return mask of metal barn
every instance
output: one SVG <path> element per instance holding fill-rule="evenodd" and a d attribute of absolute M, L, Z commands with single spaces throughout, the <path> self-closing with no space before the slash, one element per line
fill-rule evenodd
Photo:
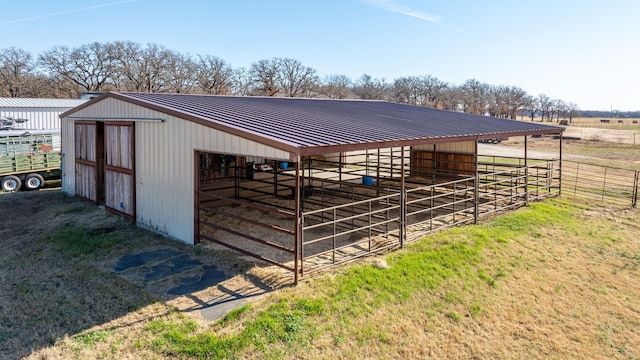
<path fill-rule="evenodd" d="M 86 102 L 86 100 L 80 99 L 64 99 L 42 98 L 0 98 L 0 120 L 0 129 L 3 125 L 3 122 L 7 122 L 6 126 L 13 125 L 13 129 L 50 130 L 59 129 L 61 128 L 59 115 L 69 110 Z"/>
<path fill-rule="evenodd" d="M 486 216 L 560 193 L 561 149 L 561 127 L 460 113 L 380 101 L 245 97 L 110 92 L 62 114 L 63 191 L 106 207 L 135 221 L 139 225 L 191 244 L 211 242 L 291 271 L 296 282 L 299 277 L 363 256 L 387 251 L 446 227 L 475 222 Z M 524 139 L 524 158 L 485 157 L 478 154 L 478 141 L 519 136 Z M 558 138 L 558 158 L 551 160 L 530 159 L 527 155 L 527 138 L 533 136 L 554 136 Z"/>

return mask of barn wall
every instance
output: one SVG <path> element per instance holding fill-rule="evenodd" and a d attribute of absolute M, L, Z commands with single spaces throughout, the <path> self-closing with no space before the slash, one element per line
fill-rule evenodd
<path fill-rule="evenodd" d="M 61 125 L 59 115 L 66 111 L 70 110 L 72 108 L 2 108 L 0 111 L 0 117 L 9 117 L 23 119 L 30 119 L 22 124 L 16 124 L 16 129 L 34 129 L 43 130 L 60 129 Z"/>
<path fill-rule="evenodd" d="M 456 175 L 469 175 L 475 172 L 475 141 L 444 143 L 415 146 L 411 147 L 411 161 L 410 168 L 411 174 L 415 176 L 426 177 L 432 176 L 434 173 Z"/>
<path fill-rule="evenodd" d="M 289 153 L 204 126 L 112 98 L 107 98 L 72 114 L 75 117 L 161 118 L 164 122 L 135 121 L 135 133 L 136 221 L 140 225 L 176 238 L 188 243 L 193 243 L 194 225 L 194 200 L 195 150 L 287 160 L 291 157 Z M 66 193 L 73 194 L 73 170 L 74 156 L 72 146 L 64 146 L 73 142 L 73 120 L 65 119 L 63 130 L 63 189 Z"/>
<path fill-rule="evenodd" d="M 439 143 L 435 145 L 436 152 L 448 153 L 465 154 L 475 154 L 475 141 L 465 141 L 463 142 Z M 412 150 L 422 150 L 432 152 L 434 148 L 434 144 L 430 144 L 426 145 L 412 146 Z"/>

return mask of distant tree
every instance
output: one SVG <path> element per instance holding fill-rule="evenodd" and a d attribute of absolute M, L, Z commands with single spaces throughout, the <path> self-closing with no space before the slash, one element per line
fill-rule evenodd
<path fill-rule="evenodd" d="M 360 78 L 357 79 L 353 87 L 353 91 L 357 97 L 361 99 L 372 100 L 387 100 L 390 98 L 388 94 L 389 90 L 389 86 L 384 79 L 375 79 L 370 76 L 364 73 Z"/>
<path fill-rule="evenodd" d="M 567 110 L 568 106 L 567 105 L 563 100 L 559 99 L 555 99 L 553 102 L 552 111 L 552 113 L 555 113 L 556 118 L 556 122 L 559 123 L 560 121 L 560 117 L 566 118 Z"/>
<path fill-rule="evenodd" d="M 354 96 L 351 90 L 352 82 L 350 78 L 345 75 L 331 75 L 325 77 L 321 83 L 318 89 L 319 94 L 323 95 L 329 98 L 336 99 L 344 99 L 349 98 Z"/>
<path fill-rule="evenodd" d="M 425 103 L 425 91 L 419 78 L 414 76 L 404 77 L 394 80 L 392 87 L 394 97 L 393 100 L 399 103 L 403 103 L 413 105 L 421 105 Z"/>
<path fill-rule="evenodd" d="M 229 95 L 233 86 L 233 70 L 225 61 L 217 57 L 208 55 L 209 56 L 198 56 L 198 58 L 194 65 L 195 73 L 195 79 L 198 92 L 204 92 L 208 94 L 221 95 Z"/>
<path fill-rule="evenodd" d="M 544 94 L 540 94 L 538 98 L 538 105 L 539 103 L 540 110 L 542 117 L 542 121 L 544 122 L 546 117 L 548 122 L 552 122 L 552 118 L 554 103 L 553 99 Z"/>
<path fill-rule="evenodd" d="M 532 121 L 534 121 L 535 117 L 539 110 L 539 103 L 537 99 L 530 95 L 527 95 L 523 101 L 524 103 L 522 113 L 527 113 L 531 120 Z"/>
<path fill-rule="evenodd" d="M 469 113 L 483 115 L 487 112 L 488 102 L 488 95 L 490 86 L 488 84 L 482 83 L 475 79 L 469 79 L 459 87 L 462 102 L 463 112 Z"/>
<path fill-rule="evenodd" d="M 142 83 L 143 89 L 142 91 L 154 93 L 155 92 L 166 92 L 173 87 L 171 83 L 175 69 L 173 67 L 180 63 L 176 59 L 177 55 L 175 52 L 157 44 L 149 44 L 144 50 L 137 67 L 138 72 L 137 75 Z"/>
<path fill-rule="evenodd" d="M 494 86 L 488 85 L 488 111 L 491 116 L 512 119 L 516 119 L 517 114 L 528 104 L 528 94 L 523 89 L 513 86 Z"/>
<path fill-rule="evenodd" d="M 580 111 L 578 105 L 572 102 L 569 102 L 567 105 L 567 117 L 568 115 L 569 124 L 571 124 L 573 120 L 574 117 L 579 116 Z"/>
<path fill-rule="evenodd" d="M 190 58 L 186 56 L 157 44 L 150 43 L 144 47 L 139 44 L 130 42 L 117 42 L 112 45 L 114 57 L 113 63 L 114 71 L 113 83 L 116 88 L 127 91 L 146 92 L 154 93 L 159 92 L 189 92 L 194 85 L 194 71 L 193 64 Z"/>
<path fill-rule="evenodd" d="M 253 84 L 252 95 L 271 96 L 277 95 L 282 90 L 279 89 L 277 84 L 279 71 L 279 62 L 275 60 L 262 60 L 253 63 L 249 71 Z"/>
<path fill-rule="evenodd" d="M 51 76 L 60 77 L 73 83 L 79 86 L 82 91 L 93 92 L 98 92 L 108 90 L 111 81 L 112 81 L 115 69 L 113 62 L 111 45 L 94 42 L 72 50 L 64 46 L 57 46 L 50 50 L 39 56 L 38 61 L 39 65 L 44 69 L 48 71 Z"/>
<path fill-rule="evenodd" d="M 446 84 L 445 83 L 445 87 L 440 91 L 441 95 L 440 100 L 438 104 L 438 108 L 452 111 L 463 112 L 461 94 L 457 86 Z"/>
<path fill-rule="evenodd" d="M 275 64 L 276 74 L 275 79 L 277 83 L 277 87 L 283 91 L 283 96 L 288 97 L 298 97 L 305 96 L 309 97 L 318 86 L 320 82 L 315 74 L 317 72 L 312 68 L 303 66 L 301 62 L 295 59 L 283 58 L 276 58 L 271 61 Z"/>
<path fill-rule="evenodd" d="M 254 89 L 254 83 L 252 78 L 248 70 L 243 67 L 238 67 L 240 68 L 233 69 L 231 81 L 232 85 L 230 92 L 232 95 L 241 96 L 248 96 L 256 92 Z"/>
<path fill-rule="evenodd" d="M 169 51 L 166 59 L 168 67 L 168 71 L 165 73 L 166 89 L 165 91 L 173 93 L 193 93 L 196 86 L 196 81 L 195 76 L 196 72 L 194 63 L 190 56 L 174 51 Z"/>
<path fill-rule="evenodd" d="M 34 77 L 34 65 L 31 54 L 21 49 L 11 48 L 0 49 L 0 93 L 4 93 L 3 96 L 16 97 L 25 96 L 27 84 L 30 79 Z"/>
<path fill-rule="evenodd" d="M 114 71 L 114 75 L 112 80 L 114 87 L 118 90 L 142 92 L 146 90 L 143 74 L 144 50 L 140 44 L 129 41 L 124 42 L 118 41 L 113 43 L 114 51 L 114 57 L 113 61 Z"/>

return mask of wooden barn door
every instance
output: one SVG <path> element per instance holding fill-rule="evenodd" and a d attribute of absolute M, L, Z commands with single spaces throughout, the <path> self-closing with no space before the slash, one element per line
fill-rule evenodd
<path fill-rule="evenodd" d="M 103 129 L 102 124 L 100 123 L 84 121 L 76 121 L 74 125 L 75 127 L 75 192 L 77 197 L 96 203 L 100 203 L 99 195 L 100 191 L 99 186 L 101 182 L 101 171 L 102 143 L 99 134 Z"/>
<path fill-rule="evenodd" d="M 129 218 L 135 218 L 135 206 L 134 137 L 134 124 L 131 122 L 106 122 L 104 125 L 104 151 L 105 155 L 104 164 L 104 201 L 105 207 L 114 212 L 122 213 Z"/>

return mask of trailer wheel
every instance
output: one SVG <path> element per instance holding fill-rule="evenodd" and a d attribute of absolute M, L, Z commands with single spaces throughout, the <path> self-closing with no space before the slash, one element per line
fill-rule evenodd
<path fill-rule="evenodd" d="M 9 175 L 4 177 L 3 177 L 0 183 L 0 186 L 4 192 L 14 192 L 19 190 L 21 186 L 21 182 L 19 178 L 13 175 Z"/>
<path fill-rule="evenodd" d="M 40 188 L 44 185 L 44 179 L 41 175 L 33 173 L 32 174 L 28 174 L 24 179 L 24 185 L 27 190 L 36 190 Z"/>

